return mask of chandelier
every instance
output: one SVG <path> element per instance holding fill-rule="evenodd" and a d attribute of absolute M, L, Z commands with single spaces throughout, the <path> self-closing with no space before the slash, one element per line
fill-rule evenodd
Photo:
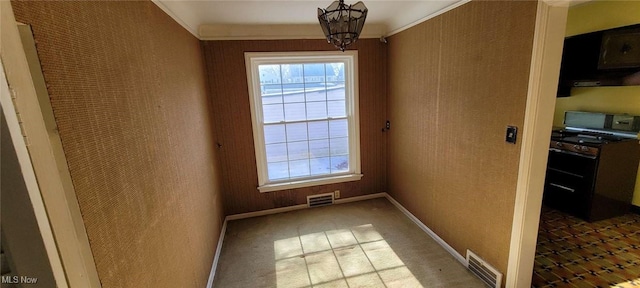
<path fill-rule="evenodd" d="M 352 5 L 346 5 L 343 0 L 335 1 L 326 9 L 318 8 L 318 17 L 320 24 L 328 42 L 332 44 L 343 52 L 347 46 L 357 41 L 364 25 L 368 10 L 364 4 L 360 1 Z"/>

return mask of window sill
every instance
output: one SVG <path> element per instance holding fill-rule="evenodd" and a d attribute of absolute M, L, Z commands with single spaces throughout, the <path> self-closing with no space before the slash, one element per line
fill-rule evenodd
<path fill-rule="evenodd" d="M 310 179 L 273 184 L 268 184 L 258 187 L 258 189 L 261 193 L 292 189 L 314 186 L 330 184 L 340 183 L 344 182 L 357 181 L 361 179 L 363 175 L 361 174 L 348 174 L 350 175 L 332 176 L 315 179 Z"/>

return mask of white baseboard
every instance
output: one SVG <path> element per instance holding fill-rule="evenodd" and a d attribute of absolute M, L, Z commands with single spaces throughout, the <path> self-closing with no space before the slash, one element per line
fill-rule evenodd
<path fill-rule="evenodd" d="M 426 233 L 431 237 L 446 250 L 457 260 L 461 263 L 466 267 L 467 263 L 466 258 L 460 254 L 452 247 L 441 238 L 411 213 L 392 197 L 386 193 L 384 193 L 387 199 L 402 212 L 411 220 L 417 225 Z"/>
<path fill-rule="evenodd" d="M 304 209 L 308 208 L 307 204 L 301 204 L 297 205 L 277 208 L 258 211 L 238 214 L 229 215 L 224 219 L 228 220 L 237 220 L 242 219 L 262 216 L 280 213 Z M 346 198 L 337 199 L 333 202 L 336 204 L 341 204 L 372 199 L 386 197 L 386 193 L 382 192 L 383 193 L 378 193 L 365 195 Z"/>
<path fill-rule="evenodd" d="M 208 288 L 212 288 L 217 266 L 219 260 L 223 242 L 226 231 L 227 222 L 226 218 L 223 223 L 221 231 L 219 237 L 216 250 L 214 257 L 214 259 L 206 287 Z"/>
<path fill-rule="evenodd" d="M 370 194 L 366 195 L 351 197 L 347 198 L 335 199 L 334 202 L 336 204 L 341 204 L 353 202 L 368 200 L 377 198 L 381 198 L 386 197 L 386 193 L 385 192 L 381 192 L 381 193 Z"/>
<path fill-rule="evenodd" d="M 255 217 L 280 213 L 298 210 L 307 208 L 307 204 L 302 204 L 298 205 L 277 208 L 245 213 L 229 215 L 224 219 L 229 220 L 236 220 Z"/>

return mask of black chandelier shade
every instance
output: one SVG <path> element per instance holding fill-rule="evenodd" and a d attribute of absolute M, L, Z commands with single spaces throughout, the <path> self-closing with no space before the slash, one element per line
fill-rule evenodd
<path fill-rule="evenodd" d="M 364 4 L 360 1 L 352 5 L 346 5 L 343 0 L 335 1 L 326 9 L 318 8 L 318 17 L 320 24 L 328 42 L 332 44 L 343 52 L 347 46 L 357 41 L 363 28 L 368 10 Z"/>

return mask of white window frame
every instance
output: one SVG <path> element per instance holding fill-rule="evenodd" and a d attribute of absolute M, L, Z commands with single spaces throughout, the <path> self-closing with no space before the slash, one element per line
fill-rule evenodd
<path fill-rule="evenodd" d="M 252 122 L 258 177 L 258 191 L 267 192 L 337 183 L 360 180 L 363 175 L 361 174 L 360 147 L 358 87 L 358 56 L 357 51 L 320 51 L 316 52 L 245 52 L 245 60 L 250 100 Z M 263 126 L 262 100 L 258 68 L 261 64 L 270 64 L 327 63 L 325 62 L 341 62 L 345 64 L 345 102 L 348 126 L 349 148 L 349 171 L 337 174 L 320 175 L 301 178 L 288 179 L 276 181 L 269 181 L 267 170 L 266 149 Z"/>

